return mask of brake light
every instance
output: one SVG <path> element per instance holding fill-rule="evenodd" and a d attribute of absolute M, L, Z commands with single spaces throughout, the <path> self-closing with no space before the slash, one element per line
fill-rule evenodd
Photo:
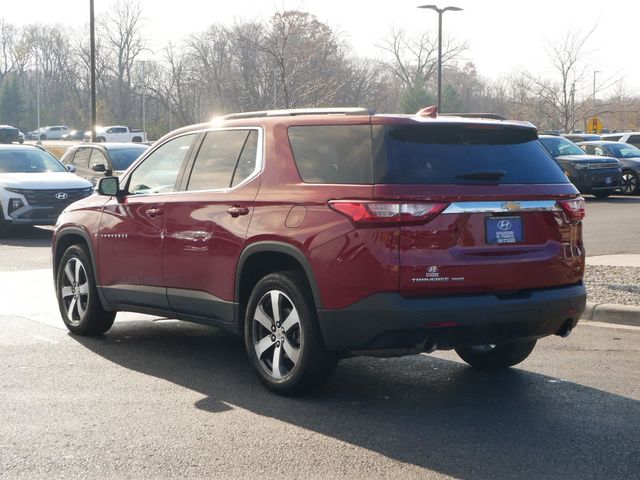
<path fill-rule="evenodd" d="M 335 200 L 329 202 L 330 208 L 350 218 L 356 225 L 363 226 L 378 226 L 388 224 L 420 224 L 429 222 L 445 210 L 449 203 L 404 203 L 368 201 Z"/>
<path fill-rule="evenodd" d="M 569 220 L 573 222 L 578 222 L 582 220 L 585 216 L 585 200 L 581 197 L 571 199 L 567 200 L 560 200 L 557 202 L 564 212 Z"/>

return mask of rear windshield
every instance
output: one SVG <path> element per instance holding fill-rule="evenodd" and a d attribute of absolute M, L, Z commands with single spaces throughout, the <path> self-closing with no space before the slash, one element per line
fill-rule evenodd
<path fill-rule="evenodd" d="M 526 129 L 498 127 L 447 125 L 443 126 L 425 125 L 401 125 L 374 128 L 375 158 L 375 182 L 390 184 L 469 184 L 498 183 L 503 184 L 564 183 L 568 181 L 562 170 L 539 143 L 535 131 Z"/>
<path fill-rule="evenodd" d="M 57 172 L 66 172 L 65 168 L 61 163 L 48 153 L 37 149 L 28 149 L 4 150 L 0 150 L 0 173 L 34 173 Z"/>

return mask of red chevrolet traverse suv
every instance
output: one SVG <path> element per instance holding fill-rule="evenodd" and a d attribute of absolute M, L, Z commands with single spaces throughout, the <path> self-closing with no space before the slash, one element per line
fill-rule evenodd
<path fill-rule="evenodd" d="M 53 241 L 53 262 L 57 297 L 62 317 L 71 333 L 96 336 L 110 329 L 117 311 L 134 311 L 218 326 L 244 336 L 248 356 L 261 381 L 276 392 L 292 393 L 310 389 L 333 372 L 339 358 L 360 354 L 398 355 L 453 348 L 471 366 L 488 369 L 508 367 L 525 360 L 541 336 L 570 334 L 585 306 L 583 232 L 584 200 L 539 142 L 535 127 L 528 123 L 491 119 L 438 116 L 431 111 L 415 115 L 374 115 L 363 109 L 317 109 L 232 114 L 210 123 L 182 128 L 162 138 L 120 177 L 101 178 L 96 194 L 72 205 L 59 217 Z"/>

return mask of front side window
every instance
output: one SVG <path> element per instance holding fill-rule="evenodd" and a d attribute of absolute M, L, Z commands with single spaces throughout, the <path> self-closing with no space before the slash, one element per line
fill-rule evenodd
<path fill-rule="evenodd" d="M 231 188 L 235 172 L 240 176 L 242 172 L 236 172 L 236 166 L 248 143 L 247 155 L 251 155 L 251 143 L 249 139 L 252 133 L 256 133 L 257 140 L 257 132 L 246 130 L 220 130 L 207 133 L 197 154 L 188 184 L 187 190 L 210 190 Z M 253 153 L 253 161 L 255 166 L 255 147 Z M 246 165 L 242 165 L 242 171 L 246 170 Z"/>
<path fill-rule="evenodd" d="M 171 192 L 175 190 L 178 175 L 196 135 L 194 134 L 188 134 L 173 139 L 163 144 L 152 152 L 135 170 L 129 178 L 128 185 L 128 192 L 135 195 L 147 194 L 164 193 Z"/>
<path fill-rule="evenodd" d="M 87 169 L 89 164 L 89 159 L 91 155 L 91 148 L 80 148 L 75 154 L 73 158 L 73 164 L 77 167 Z"/>
<path fill-rule="evenodd" d="M 90 159 L 90 168 L 94 166 L 94 165 L 103 164 L 107 170 L 108 168 L 109 170 L 109 165 L 108 160 L 104 154 L 100 151 L 94 148 Z"/>

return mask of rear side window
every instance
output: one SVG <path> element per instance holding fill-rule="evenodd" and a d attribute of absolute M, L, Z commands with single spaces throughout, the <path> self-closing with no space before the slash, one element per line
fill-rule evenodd
<path fill-rule="evenodd" d="M 246 130 L 222 130 L 208 132 L 197 154 L 188 184 L 187 190 L 210 190 L 231 188 L 235 172 L 239 177 L 244 174 L 247 168 L 251 168 L 251 173 L 255 165 L 257 143 L 257 132 Z M 247 158 L 253 154 L 252 162 L 249 167 Z M 250 137 L 255 138 L 255 147 L 252 148 L 254 141 L 249 141 Z M 246 148 L 247 153 L 243 160 L 243 153 Z M 251 137 L 252 132 L 256 137 Z M 245 178 L 241 178 L 236 184 Z"/>
<path fill-rule="evenodd" d="M 400 184 L 476 184 L 489 183 L 512 184 L 551 183 L 566 183 L 567 179 L 560 168 L 538 141 L 534 130 L 504 127 L 453 125 L 401 125 L 374 127 L 375 161 L 375 183 Z"/>
<path fill-rule="evenodd" d="M 356 184 L 373 184 L 372 138 L 370 125 L 332 125 L 330 126 L 300 126 L 290 127 L 288 131 L 291 148 L 298 170 L 303 181 L 307 183 Z"/>

